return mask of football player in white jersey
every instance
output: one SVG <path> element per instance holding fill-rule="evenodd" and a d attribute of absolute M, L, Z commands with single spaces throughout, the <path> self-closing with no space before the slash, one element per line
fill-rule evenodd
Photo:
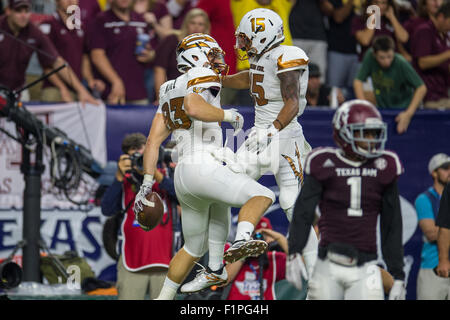
<path fill-rule="evenodd" d="M 230 207 L 240 207 L 239 222 L 248 233 L 242 232 L 237 237 L 241 245 L 235 258 L 239 259 L 263 253 L 268 245 L 263 241 L 249 239 L 254 227 L 275 199 L 274 193 L 244 174 L 236 174 L 212 156 L 212 152 L 223 147 L 221 121 L 229 122 L 237 132 L 243 128 L 243 117 L 233 109 L 222 111 L 220 103 L 220 80 L 218 74 L 227 68 L 223 61 L 223 53 L 213 38 L 203 34 L 194 34 L 182 40 L 177 49 L 177 59 L 178 67 L 184 74 L 174 80 L 164 83 L 160 90 L 160 105 L 151 127 L 144 153 L 144 182 L 135 200 L 134 209 L 136 214 L 142 211 L 142 205 L 148 202 L 145 197 L 151 190 L 154 181 L 153 176 L 156 166 L 160 144 L 172 133 L 177 145 L 178 161 L 174 176 L 175 190 L 182 209 L 182 224 L 185 243 L 171 261 L 168 273 L 158 299 L 174 299 L 178 289 L 196 262 L 209 249 L 209 260 L 207 268 L 203 268 L 192 281 L 181 286 L 181 292 L 195 292 L 216 284 L 224 284 L 228 278 L 223 263 L 224 246 L 229 233 L 230 217 Z"/>
<path fill-rule="evenodd" d="M 228 87 L 238 89 L 249 89 L 255 101 L 255 123 L 247 139 L 237 152 L 237 159 L 244 167 L 247 174 L 256 179 L 267 172 L 273 172 L 280 190 L 279 199 L 280 206 L 285 212 L 289 221 L 291 221 L 294 204 L 303 182 L 303 166 L 307 153 L 312 149 L 303 136 L 302 128 L 297 119 L 304 111 L 306 104 L 306 93 L 308 81 L 308 58 L 304 51 L 298 47 L 281 45 L 284 40 L 282 19 L 274 11 L 267 9 L 259 8 L 248 12 L 242 19 L 236 31 L 236 49 L 246 53 L 250 64 L 250 69 L 233 75 L 226 75 L 221 77 L 223 87 Z M 312 271 L 313 266 L 316 260 L 318 241 L 316 234 L 311 231 L 308 243 L 303 254 L 308 272 Z"/>

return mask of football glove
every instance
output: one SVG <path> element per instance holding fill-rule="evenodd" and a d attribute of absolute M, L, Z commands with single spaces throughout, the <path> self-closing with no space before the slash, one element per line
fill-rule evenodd
<path fill-rule="evenodd" d="M 302 290 L 303 279 L 308 281 L 308 276 L 306 268 L 300 253 L 289 254 L 286 264 L 286 280 L 289 282 L 299 290 Z"/>
<path fill-rule="evenodd" d="M 237 110 L 233 108 L 234 109 L 223 110 L 224 112 L 224 117 L 223 121 L 228 122 L 229 122 L 234 129 L 234 136 L 235 136 L 242 130 L 244 122 L 244 118 L 243 117 Z"/>
<path fill-rule="evenodd" d="M 271 142 L 278 133 L 280 131 L 272 124 L 266 129 L 260 129 L 254 128 L 250 133 L 248 138 L 245 142 L 246 148 L 251 152 L 261 153 Z"/>
<path fill-rule="evenodd" d="M 394 283 L 390 291 L 389 296 L 389 300 L 405 300 L 406 292 L 405 288 L 404 281 L 400 280 L 394 280 Z"/>
<path fill-rule="evenodd" d="M 138 193 L 137 194 L 135 198 L 134 204 L 133 211 L 135 215 L 135 219 L 139 224 L 138 216 L 139 213 L 143 211 L 143 205 L 148 203 L 148 200 L 146 198 L 147 195 L 152 192 L 152 187 L 154 183 L 154 180 L 153 175 L 145 174 L 144 177 L 143 182 Z M 149 229 L 140 224 L 141 228 L 147 231 Z"/>

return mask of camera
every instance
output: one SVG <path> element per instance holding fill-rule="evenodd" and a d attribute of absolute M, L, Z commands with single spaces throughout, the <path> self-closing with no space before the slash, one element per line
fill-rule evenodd
<path fill-rule="evenodd" d="M 132 171 L 138 171 L 142 173 L 144 171 L 143 164 L 143 156 L 141 153 L 137 152 L 133 153 L 135 154 L 130 155 L 131 164 L 132 168 Z"/>

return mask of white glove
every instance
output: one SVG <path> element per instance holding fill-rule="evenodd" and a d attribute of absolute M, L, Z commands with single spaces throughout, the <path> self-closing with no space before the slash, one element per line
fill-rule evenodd
<path fill-rule="evenodd" d="M 299 290 L 302 291 L 302 279 L 308 280 L 308 276 L 307 271 L 301 256 L 298 252 L 293 254 L 289 255 L 286 264 L 286 280 L 289 282 Z"/>
<path fill-rule="evenodd" d="M 222 148 L 216 149 L 211 153 L 215 159 L 216 159 L 221 162 L 225 162 L 227 166 L 231 170 L 236 173 L 245 173 L 245 169 L 241 164 L 237 162 L 235 153 L 228 147 L 224 147 Z"/>
<path fill-rule="evenodd" d="M 400 280 L 395 280 L 393 285 L 390 291 L 389 296 L 389 300 L 405 300 L 406 295 L 405 284 L 404 286 L 404 281 Z"/>
<path fill-rule="evenodd" d="M 139 224 L 138 215 L 139 213 L 143 211 L 143 205 L 148 203 L 149 202 L 146 198 L 147 195 L 152 192 L 152 187 L 154 183 L 154 180 L 153 175 L 147 174 L 145 174 L 144 177 L 143 182 L 138 193 L 136 194 L 133 210 L 135 215 L 135 219 Z M 146 231 L 150 230 L 148 228 L 140 224 L 139 223 L 140 227 Z"/>
<path fill-rule="evenodd" d="M 237 110 L 233 108 L 234 109 L 223 110 L 224 112 L 224 117 L 223 121 L 228 122 L 229 122 L 234 129 L 235 130 L 234 135 L 235 136 L 242 130 L 244 122 L 244 118 L 243 117 Z"/>
<path fill-rule="evenodd" d="M 273 124 L 266 129 L 260 129 L 252 130 L 248 138 L 245 142 L 247 149 L 251 152 L 255 152 L 259 153 L 263 151 L 271 142 L 278 133 L 279 131 Z"/>

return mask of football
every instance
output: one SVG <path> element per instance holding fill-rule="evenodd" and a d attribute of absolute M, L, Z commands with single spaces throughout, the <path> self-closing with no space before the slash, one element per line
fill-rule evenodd
<path fill-rule="evenodd" d="M 158 194 L 153 191 L 146 196 L 146 200 L 149 202 L 143 204 L 143 211 L 138 213 L 138 221 L 142 226 L 146 227 L 150 230 L 157 226 L 160 222 L 164 213 L 164 206 L 162 200 Z"/>

